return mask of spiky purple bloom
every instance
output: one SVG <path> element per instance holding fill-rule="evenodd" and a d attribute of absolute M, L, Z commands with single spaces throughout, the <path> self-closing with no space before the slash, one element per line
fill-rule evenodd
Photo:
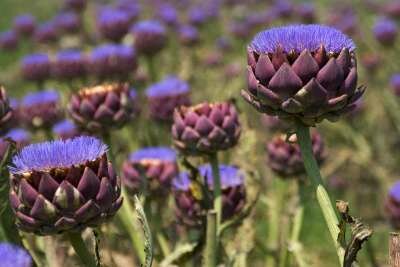
<path fill-rule="evenodd" d="M 57 136 L 57 138 L 65 140 L 79 136 L 80 134 L 75 124 L 71 121 L 66 119 L 67 120 L 64 120 L 55 124 L 52 129 L 53 133 Z"/>
<path fill-rule="evenodd" d="M 87 0 L 64 0 L 63 6 L 67 9 L 70 10 L 77 12 L 81 12 L 85 9 L 87 4 Z"/>
<path fill-rule="evenodd" d="M 12 160 L 12 164 L 9 168 L 11 175 L 11 182 L 10 199 L 11 205 L 17 217 L 17 224 L 21 230 L 42 235 L 56 234 L 68 231 L 80 231 L 87 227 L 96 227 L 107 219 L 113 216 L 122 204 L 122 200 L 120 188 L 120 181 L 113 168 L 112 163 L 107 161 L 107 146 L 98 139 L 86 136 L 72 139 L 47 142 L 30 145 L 22 149 Z"/>
<path fill-rule="evenodd" d="M 99 13 L 97 19 L 96 24 L 99 31 L 102 36 L 106 39 L 116 42 L 120 41 L 127 33 L 129 29 L 130 23 L 130 18 L 127 13 L 121 10 L 110 8 L 103 8 Z"/>
<path fill-rule="evenodd" d="M 64 51 L 58 52 L 56 56 L 54 61 L 51 66 L 51 71 L 54 76 L 59 79 L 70 79 L 81 78 L 85 76 L 86 72 L 87 65 L 87 61 L 85 56 L 82 52 L 75 50 L 66 50 Z"/>
<path fill-rule="evenodd" d="M 63 12 L 56 16 L 54 20 L 58 31 L 66 33 L 74 33 L 79 31 L 81 26 L 81 20 L 79 16 L 79 15 L 74 12 Z"/>
<path fill-rule="evenodd" d="M 378 18 L 373 27 L 373 33 L 378 42 L 382 44 L 382 45 L 386 45 L 390 46 L 393 45 L 396 39 L 398 32 L 398 28 L 395 22 L 387 18 Z"/>
<path fill-rule="evenodd" d="M 163 195 L 169 191 L 172 179 L 177 176 L 178 170 L 176 159 L 176 153 L 173 149 L 166 147 L 148 147 L 136 151 L 130 154 L 128 159 L 123 164 L 122 170 L 123 174 L 123 182 L 132 191 L 136 192 L 144 190 L 148 190 L 153 193 Z M 146 188 L 142 187 L 146 186 Z"/>
<path fill-rule="evenodd" d="M 29 127 L 36 128 L 51 128 L 53 124 L 60 120 L 63 116 L 63 112 L 61 106 L 61 101 L 60 96 L 58 92 L 54 90 L 43 90 L 41 91 L 28 93 L 22 100 L 20 106 L 19 112 L 21 123 Z"/>
<path fill-rule="evenodd" d="M 400 229 L 400 181 L 398 181 L 391 187 L 388 193 L 388 195 L 385 202 L 385 211 L 388 218 L 390 222 L 395 229 Z"/>
<path fill-rule="evenodd" d="M 147 20 L 145 21 L 141 21 L 137 23 L 131 28 L 131 32 L 134 38 L 134 46 L 138 52 L 147 55 L 153 55 L 157 53 L 165 47 L 167 40 L 167 32 L 165 27 L 159 21 L 155 20 Z"/>
<path fill-rule="evenodd" d="M 100 78 L 115 77 L 115 76 L 119 77 L 124 76 L 131 74 L 136 70 L 137 66 L 137 61 L 136 54 L 135 50 L 131 47 L 123 45 L 115 44 L 108 44 L 99 46 L 93 49 L 88 58 L 89 68 L 89 72 L 96 76 Z"/>
<path fill-rule="evenodd" d="M 172 4 L 165 3 L 165 4 L 160 5 L 158 9 L 157 14 L 161 21 L 170 26 L 175 26 L 178 24 L 179 18 L 177 10 Z"/>
<path fill-rule="evenodd" d="M 18 36 L 14 30 L 11 30 L 7 31 L 0 33 L 0 49 L 10 51 L 12 51 L 16 49 L 18 45 Z"/>
<path fill-rule="evenodd" d="M 52 20 L 39 25 L 34 33 L 34 37 L 37 42 L 42 43 L 52 43 L 57 41 L 59 36 L 57 29 L 56 21 Z"/>
<path fill-rule="evenodd" d="M 188 83 L 182 80 L 175 76 L 170 75 L 163 80 L 148 87 L 145 92 L 148 100 L 150 114 L 153 118 L 164 121 L 171 121 L 173 113 L 175 108 L 184 105 L 190 105 L 190 87 Z"/>
<path fill-rule="evenodd" d="M 390 79 L 390 85 L 395 95 L 400 96 L 400 73 L 395 73 L 397 74 L 393 74 Z"/>
<path fill-rule="evenodd" d="M 21 72 L 24 79 L 28 80 L 41 82 L 49 78 L 50 74 L 50 69 L 51 65 L 49 57 L 47 54 L 38 53 L 36 54 L 31 54 L 24 57 L 21 61 Z"/>
<path fill-rule="evenodd" d="M 19 35 L 28 37 L 32 35 L 35 30 L 36 26 L 36 21 L 35 17 L 30 14 L 23 14 L 14 18 L 13 25 L 14 30 L 15 30 Z"/>
<path fill-rule="evenodd" d="M 189 226 L 198 226 L 205 217 L 207 207 L 205 201 L 207 198 L 198 184 L 192 182 L 191 178 L 187 172 L 183 172 L 173 180 L 172 185 L 174 193 L 176 206 L 176 212 L 178 220 Z M 222 197 L 222 219 L 226 220 L 239 213 L 242 209 L 245 203 L 246 197 L 246 193 L 244 184 L 245 176 L 241 170 L 231 165 L 221 165 L 219 167 L 221 181 Z M 198 177 L 197 181 L 206 181 L 206 185 L 212 193 L 213 187 L 213 182 L 212 171 L 210 165 L 201 165 L 198 170 L 200 177 Z"/>
<path fill-rule="evenodd" d="M 6 267 L 32 267 L 33 265 L 32 259 L 29 253 L 23 248 L 13 244 L 9 243 L 0 243 L 0 253 L 1 263 L 0 265 Z"/>

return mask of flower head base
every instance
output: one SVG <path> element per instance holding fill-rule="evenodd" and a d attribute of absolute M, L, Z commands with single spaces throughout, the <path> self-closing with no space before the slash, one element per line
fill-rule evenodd
<path fill-rule="evenodd" d="M 248 90 L 242 92 L 243 97 L 259 111 L 271 115 L 276 115 L 283 119 L 292 122 L 298 121 L 311 127 L 325 119 L 336 120 L 343 114 L 349 111 L 353 105 L 363 94 L 364 88 L 357 88 L 357 67 L 355 55 L 355 46 L 352 40 L 337 30 L 330 27 L 317 25 L 294 25 L 267 30 L 258 34 L 250 44 L 248 50 Z"/>
<path fill-rule="evenodd" d="M 83 77 L 86 73 L 86 59 L 83 54 L 79 51 L 73 50 L 66 50 L 58 53 L 54 62 L 52 65 L 52 73 L 56 78 L 63 79 L 70 79 L 79 78 Z"/>
<path fill-rule="evenodd" d="M 373 28 L 373 32 L 375 37 L 382 45 L 391 46 L 393 45 L 396 39 L 398 32 L 398 28 L 396 24 L 396 22 L 386 18 L 379 18 L 376 22 Z"/>
<path fill-rule="evenodd" d="M 80 231 L 87 227 L 93 227 L 97 226 L 106 219 L 114 215 L 122 203 L 120 195 L 120 182 L 106 156 L 107 146 L 94 137 L 78 137 L 73 139 L 54 141 L 30 145 L 21 150 L 18 154 L 14 156 L 10 167 L 11 177 L 11 184 L 10 197 L 11 205 L 17 217 L 17 223 L 21 230 L 43 235 L 60 233 L 66 231 Z"/>
<path fill-rule="evenodd" d="M 141 149 L 130 154 L 129 158 L 124 163 L 122 168 L 123 174 L 123 182 L 129 189 L 135 192 L 142 190 L 149 190 L 151 193 L 164 195 L 169 191 L 171 182 L 174 177 L 176 177 L 178 170 L 176 160 L 176 153 L 174 150 L 167 147 L 150 147 Z M 142 187 L 147 184 L 147 189 Z M 142 180 L 146 178 L 146 182 Z"/>
<path fill-rule="evenodd" d="M 178 219 L 188 226 L 198 226 L 205 217 L 207 207 L 205 202 L 206 196 L 204 196 L 202 191 L 198 184 L 192 182 L 188 173 L 184 172 L 174 179 L 172 184 L 175 196 L 176 212 Z M 245 204 L 246 194 L 244 183 L 244 173 L 239 169 L 233 166 L 227 165 L 220 165 L 219 168 L 221 180 L 222 198 L 223 205 L 222 212 L 222 219 L 226 220 L 239 213 Z M 208 189 L 211 191 L 213 190 L 213 182 L 212 171 L 210 165 L 203 165 L 198 168 L 201 181 L 206 180 Z"/>
<path fill-rule="evenodd" d="M 236 145 L 240 136 L 241 130 L 236 109 L 231 103 L 227 102 L 221 103 L 203 103 L 189 107 L 183 106 L 175 110 L 173 119 L 174 123 L 172 127 L 172 133 L 175 147 L 183 153 L 188 155 L 211 154 L 221 150 L 226 150 Z"/>
<path fill-rule="evenodd" d="M 58 92 L 54 90 L 44 90 L 42 91 L 29 93 L 22 99 L 19 110 L 19 117 L 22 123 L 27 126 L 33 128 L 51 128 L 53 124 L 60 120 L 62 118 L 63 114 L 60 101 L 60 96 Z"/>
<path fill-rule="evenodd" d="M 104 8 L 100 13 L 97 19 L 97 26 L 99 31 L 104 38 L 117 42 L 121 40 L 129 30 L 130 22 L 130 18 L 127 13 L 121 10 L 108 8 Z"/>
<path fill-rule="evenodd" d="M 50 60 L 47 54 L 32 54 L 24 57 L 21 62 L 21 68 L 22 76 L 27 80 L 36 81 L 40 82 L 45 80 L 49 78 L 50 74 Z"/>
<path fill-rule="evenodd" d="M 8 267 L 32 267 L 33 265 L 32 259 L 28 252 L 23 248 L 10 243 L 0 243 L 0 250 L 1 266 Z"/>
<path fill-rule="evenodd" d="M 116 84 L 105 84 L 81 89 L 80 91 L 72 95 L 69 103 L 68 110 L 70 115 L 77 126 L 82 129 L 92 133 L 96 133 L 100 134 L 113 128 L 119 128 L 129 121 L 135 115 L 138 110 L 136 107 L 135 98 L 131 93 L 127 84 Z"/>
<path fill-rule="evenodd" d="M 54 125 L 53 129 L 52 129 L 54 134 L 60 139 L 64 139 L 62 140 L 68 139 L 79 136 L 79 132 L 75 124 L 69 120 L 64 120 Z"/>
<path fill-rule="evenodd" d="M 36 27 L 36 19 L 30 14 L 23 14 L 14 18 L 13 25 L 14 23 L 13 27 L 18 34 L 22 36 L 31 36 L 34 31 Z"/>
<path fill-rule="evenodd" d="M 184 105 L 190 105 L 190 96 L 189 98 L 190 91 L 189 84 L 175 76 L 168 76 L 163 80 L 157 83 L 150 86 L 146 91 L 146 95 L 149 103 L 150 115 L 154 118 L 158 120 L 167 121 L 171 120 L 175 108 Z"/>
<path fill-rule="evenodd" d="M 137 51 L 142 54 L 149 55 L 153 55 L 159 52 L 165 47 L 167 39 L 167 35 L 166 28 L 159 22 L 155 20 L 149 20 L 143 21 L 137 23 L 132 27 L 131 31 L 134 37 L 134 45 Z"/>

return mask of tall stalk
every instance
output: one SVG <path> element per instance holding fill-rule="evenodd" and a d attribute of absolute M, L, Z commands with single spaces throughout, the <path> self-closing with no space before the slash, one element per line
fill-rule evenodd
<path fill-rule="evenodd" d="M 94 258 L 89 251 L 86 246 L 81 236 L 81 233 L 70 232 L 66 234 L 68 238 L 75 251 L 79 257 L 86 267 L 97 267 L 97 264 Z"/>

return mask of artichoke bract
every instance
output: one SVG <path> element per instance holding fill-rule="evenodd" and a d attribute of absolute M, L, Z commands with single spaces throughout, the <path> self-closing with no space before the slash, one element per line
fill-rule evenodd
<path fill-rule="evenodd" d="M 42 235 L 47 235 L 61 233 L 67 231 L 80 231 L 88 227 L 95 227 L 114 215 L 122 204 L 120 180 L 113 168 L 112 163 L 107 161 L 107 146 L 94 137 L 78 137 L 70 140 L 46 142 L 30 145 L 22 149 L 18 154 L 13 157 L 10 169 L 11 177 L 10 202 L 17 219 L 17 225 L 21 230 Z"/>
<path fill-rule="evenodd" d="M 176 160 L 176 153 L 173 149 L 166 147 L 148 147 L 136 151 L 130 154 L 128 159 L 123 164 L 122 168 L 123 176 L 122 176 L 124 185 L 132 191 L 136 193 L 143 189 L 147 190 L 152 193 L 156 193 L 163 194 L 169 192 L 172 179 L 178 174 L 178 168 Z"/>
<path fill-rule="evenodd" d="M 396 182 L 391 188 L 386 199 L 384 207 L 385 207 L 386 216 L 391 224 L 396 230 L 400 229 L 400 182 Z"/>
<path fill-rule="evenodd" d="M 176 214 L 179 221 L 189 226 L 199 226 L 204 219 L 208 208 L 206 203 L 208 198 L 203 193 L 199 184 L 192 182 L 188 173 L 182 172 L 179 176 L 174 179 L 172 183 L 176 206 Z M 230 165 L 219 165 L 219 170 L 221 179 L 222 199 L 222 219 L 226 220 L 239 213 L 244 206 L 246 198 L 246 192 L 244 182 L 244 173 L 239 169 Z M 210 165 L 201 165 L 198 170 L 200 175 L 206 182 L 209 190 L 213 192 L 213 182 L 212 171 Z"/>
<path fill-rule="evenodd" d="M 266 145 L 268 161 L 267 162 L 271 169 L 282 177 L 284 178 L 305 173 L 304 163 L 303 162 L 300 147 L 297 143 L 294 143 L 296 140 L 295 135 L 291 136 L 290 140 L 292 143 L 286 142 L 286 135 L 277 135 Z M 313 153 L 318 163 L 322 163 L 325 157 L 324 152 L 324 144 L 322 139 L 319 133 L 314 130 L 311 135 L 311 140 Z"/>
<path fill-rule="evenodd" d="M 130 92 L 128 84 L 105 84 L 81 89 L 79 92 L 72 94 L 68 107 L 69 114 L 78 127 L 91 133 L 96 133 L 100 134 L 105 131 L 108 131 L 112 128 L 119 128 L 134 117 L 137 110 L 135 101 L 137 94 Z"/>
<path fill-rule="evenodd" d="M 183 153 L 189 155 L 208 154 L 212 154 L 218 151 L 228 149 L 236 145 L 240 136 L 241 128 L 238 118 L 238 114 L 234 105 L 228 102 L 218 103 L 205 103 L 207 102 L 192 106 L 183 106 L 175 110 L 173 118 L 172 134 L 175 147 Z"/>
<path fill-rule="evenodd" d="M 276 115 L 283 119 L 293 122 L 298 121 L 308 126 L 313 126 L 325 119 L 335 121 L 343 114 L 354 108 L 354 103 L 363 95 L 364 87 L 357 88 L 357 67 L 355 53 L 355 46 L 352 40 L 339 31 L 328 26 L 314 25 L 294 25 L 283 27 L 274 28 L 258 33 L 248 47 L 248 59 L 247 76 L 248 86 L 247 90 L 242 90 L 242 96 L 259 111 L 271 115 Z"/>

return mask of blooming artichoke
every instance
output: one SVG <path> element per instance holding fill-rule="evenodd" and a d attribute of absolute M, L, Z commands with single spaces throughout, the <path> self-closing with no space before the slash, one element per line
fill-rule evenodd
<path fill-rule="evenodd" d="M 189 107 L 183 106 L 175 110 L 173 120 L 172 133 L 175 147 L 185 154 L 211 154 L 221 150 L 225 150 L 234 146 L 237 142 L 240 136 L 241 128 L 238 119 L 238 115 L 233 104 L 228 102 L 218 103 L 205 103 Z"/>
<path fill-rule="evenodd" d="M 337 30 L 327 26 L 313 25 L 298 25 L 275 28 L 258 33 L 248 48 L 248 72 L 247 76 L 248 84 L 247 90 L 242 90 L 243 97 L 259 111 L 271 115 L 276 115 L 283 119 L 293 122 L 299 121 L 308 126 L 312 126 L 324 119 L 336 120 L 343 114 L 354 108 L 354 103 L 360 98 L 364 91 L 363 87 L 357 88 L 357 67 L 355 53 L 355 46 L 352 40 Z"/>
<path fill-rule="evenodd" d="M 17 225 L 21 230 L 42 235 L 56 234 L 66 231 L 80 231 L 87 227 L 95 227 L 114 215 L 122 204 L 119 178 L 114 171 L 112 163 L 108 162 L 106 154 L 107 146 L 94 137 L 79 137 L 72 139 L 55 141 L 29 145 L 12 158 L 12 167 L 10 167 L 11 178 L 10 201 L 17 218 Z"/>

